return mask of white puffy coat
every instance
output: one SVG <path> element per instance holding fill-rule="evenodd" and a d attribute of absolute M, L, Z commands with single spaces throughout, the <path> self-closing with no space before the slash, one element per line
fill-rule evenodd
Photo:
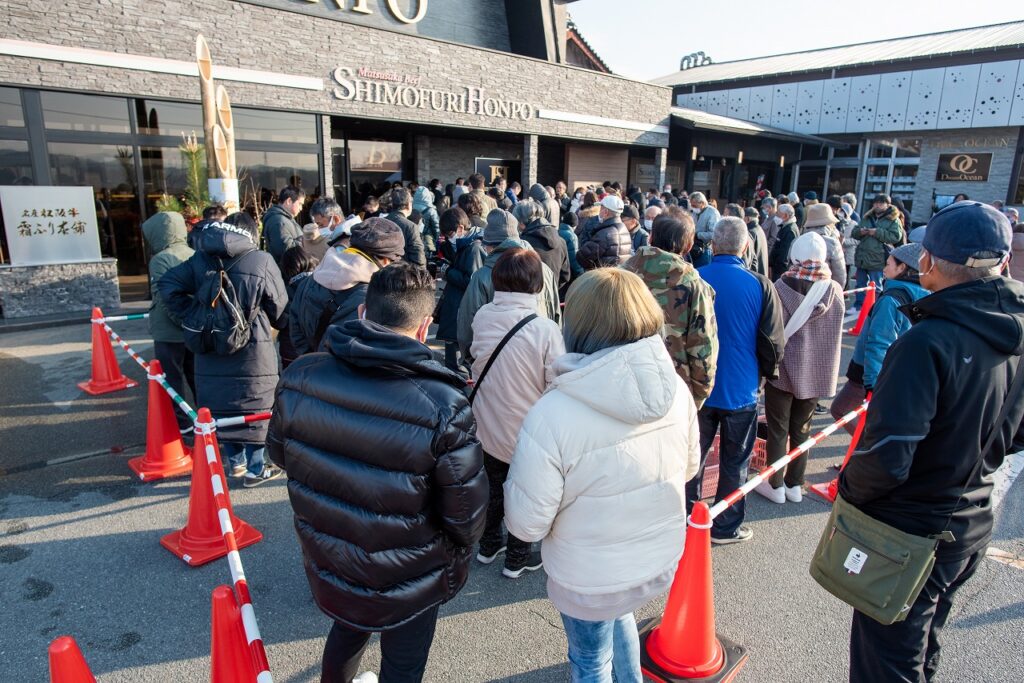
<path fill-rule="evenodd" d="M 492 302 L 480 308 L 472 320 L 473 340 L 471 348 L 473 376 L 478 379 L 498 344 L 519 321 L 533 313 L 538 313 L 539 317 L 521 328 L 503 349 L 487 373 L 474 398 L 473 409 L 477 424 L 477 435 L 486 453 L 506 463 L 511 462 L 520 428 L 526 415 L 543 393 L 553 377 L 549 368 L 552 361 L 566 352 L 559 325 L 538 312 L 536 295 L 496 291 Z"/>
<path fill-rule="evenodd" d="M 628 592 L 672 572 L 682 554 L 686 522 L 685 483 L 697 473 L 700 458 L 697 413 L 690 391 L 678 376 L 661 337 L 656 336 L 589 355 L 566 354 L 552 364 L 556 377 L 546 394 L 534 405 L 523 424 L 505 489 L 505 521 L 510 533 L 526 541 L 542 540 L 543 563 L 550 580 L 574 593 L 593 596 Z"/>

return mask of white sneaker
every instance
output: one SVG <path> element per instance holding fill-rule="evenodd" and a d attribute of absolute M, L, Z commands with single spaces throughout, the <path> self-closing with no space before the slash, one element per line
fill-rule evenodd
<path fill-rule="evenodd" d="M 352 679 L 352 683 L 378 683 L 378 678 L 377 674 L 371 671 L 366 671 L 356 676 Z"/>
<path fill-rule="evenodd" d="M 792 487 L 785 486 L 785 499 L 794 503 L 798 503 L 802 502 L 802 489 L 800 485 Z"/>
<path fill-rule="evenodd" d="M 784 504 L 786 501 L 786 493 L 783 487 L 772 487 L 768 481 L 763 481 L 755 487 L 754 491 L 776 504 Z"/>

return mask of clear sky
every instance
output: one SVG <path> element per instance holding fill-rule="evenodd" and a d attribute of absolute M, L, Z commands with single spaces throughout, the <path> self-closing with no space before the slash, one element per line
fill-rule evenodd
<path fill-rule="evenodd" d="M 589 43 L 616 74 L 646 80 L 677 71 L 681 57 L 701 50 L 720 62 L 1012 21 L 1024 19 L 1024 1 L 1015 0 L 858 0 L 835 5 L 819 0 L 777 0 L 768 3 L 749 0 L 724 0 L 697 2 L 686 0 L 582 0 L 568 4 L 569 13 Z"/>

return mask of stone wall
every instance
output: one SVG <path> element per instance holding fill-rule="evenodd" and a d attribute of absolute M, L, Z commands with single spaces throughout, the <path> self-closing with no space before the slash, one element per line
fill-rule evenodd
<path fill-rule="evenodd" d="M 1013 173 L 1013 164 L 1019 136 L 1017 128 L 992 128 L 988 129 L 973 129 L 922 135 L 921 159 L 917 178 L 912 216 L 913 221 L 927 221 L 932 212 L 932 193 L 953 195 L 964 192 L 972 199 L 988 203 L 998 199 L 1005 201 Z M 987 182 L 952 182 L 936 181 L 939 155 L 958 153 L 992 153 L 992 160 Z"/>
<path fill-rule="evenodd" d="M 498 142 L 483 140 L 472 140 L 417 136 L 416 141 L 417 180 L 425 182 L 432 178 L 440 178 L 444 184 L 452 182 L 459 176 L 466 178 L 475 171 L 475 161 L 476 157 L 504 159 L 522 159 L 524 145 L 520 142 Z"/>
<path fill-rule="evenodd" d="M 470 47 L 227 0 L 105 0 L 64 0 L 60 12 L 40 12 L 34 3 L 0 0 L 2 38 L 194 62 L 194 36 L 200 32 L 208 38 L 215 64 L 323 79 L 325 89 L 321 91 L 220 80 L 235 105 L 418 123 L 627 144 L 668 146 L 668 133 L 537 117 L 525 120 L 438 109 L 336 99 L 332 75 L 338 66 L 391 72 L 419 80 L 419 87 L 460 93 L 467 88 L 482 88 L 485 97 L 527 103 L 537 110 L 667 126 L 671 90 L 658 86 L 491 50 Z M 199 85 L 195 77 L 0 55 L 0 83 L 40 87 L 198 101 Z"/>
<path fill-rule="evenodd" d="M 95 305 L 106 311 L 118 310 L 121 305 L 118 287 L 116 259 L 105 259 L 95 262 L 36 266 L 0 266 L 0 306 L 4 318 L 8 319 L 80 311 L 90 311 Z"/>

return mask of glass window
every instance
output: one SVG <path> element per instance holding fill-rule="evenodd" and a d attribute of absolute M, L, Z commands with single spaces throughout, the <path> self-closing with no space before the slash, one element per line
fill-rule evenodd
<path fill-rule="evenodd" d="M 8 88 L 4 87 L 0 89 L 0 126 L 23 127 L 24 121 L 21 104 L 20 91 L 15 88 Z"/>
<path fill-rule="evenodd" d="M 164 194 L 176 197 L 180 201 L 187 187 L 187 180 L 184 161 L 180 150 L 176 147 L 141 147 L 140 158 L 142 165 L 144 184 L 145 210 L 148 216 L 158 212 L 157 203 Z"/>
<path fill-rule="evenodd" d="M 380 196 L 389 188 L 391 183 L 402 178 L 402 169 L 403 147 L 402 143 L 379 140 L 348 140 L 350 172 L 349 178 L 353 210 L 359 211 L 369 196 Z"/>
<path fill-rule="evenodd" d="M 0 140 L 0 185 L 30 185 L 34 183 L 27 141 Z"/>
<path fill-rule="evenodd" d="M 860 145 L 855 141 L 846 143 L 849 145 L 845 148 L 836 147 L 833 151 L 833 158 L 855 158 L 859 157 L 860 149 Z"/>
<path fill-rule="evenodd" d="M 139 208 L 135 178 L 135 161 L 133 147 L 126 146 L 72 143 L 49 143 L 48 148 L 53 185 L 92 186 L 96 199 L 96 211 L 99 228 L 102 255 L 118 258 L 118 273 L 124 275 L 138 275 L 146 272 L 146 262 L 140 226 Z"/>
<path fill-rule="evenodd" d="M 900 165 L 898 164 L 894 166 L 890 193 L 893 199 L 899 199 L 903 201 L 905 207 L 908 212 L 912 210 L 918 170 L 918 165 Z"/>
<path fill-rule="evenodd" d="M 319 179 L 319 157 L 315 154 L 299 154 L 291 153 L 236 150 L 236 163 L 238 171 L 240 200 L 243 207 L 252 208 L 261 214 L 274 202 L 279 191 L 289 184 L 297 185 L 305 191 L 307 196 L 303 212 L 299 217 L 300 222 L 308 222 L 307 209 L 320 194 Z"/>
<path fill-rule="evenodd" d="M 46 91 L 40 93 L 41 97 L 44 121 L 47 129 L 56 130 L 120 133 L 130 134 L 129 114 L 127 100 L 119 98 Z"/>
<path fill-rule="evenodd" d="M 136 113 L 138 132 L 142 134 L 172 136 L 180 138 L 182 134 L 189 135 L 194 132 L 201 142 L 204 134 L 201 105 L 197 104 L 138 99 L 134 101 Z"/>
<path fill-rule="evenodd" d="M 912 139 L 902 138 L 897 141 L 896 154 L 896 158 L 919 158 L 921 155 L 921 138 L 916 138 Z"/>
<path fill-rule="evenodd" d="M 232 108 L 236 140 L 247 140 L 314 144 L 317 142 L 316 127 L 317 119 L 315 115 L 240 108 Z"/>
<path fill-rule="evenodd" d="M 874 140 L 869 142 L 869 158 L 891 158 L 894 141 L 888 140 Z"/>
<path fill-rule="evenodd" d="M 804 144 L 801 146 L 800 159 L 802 161 L 823 161 L 827 159 L 829 148 L 826 146 Z"/>
<path fill-rule="evenodd" d="M 841 195 L 850 192 L 856 192 L 856 183 L 858 172 L 858 168 L 843 168 L 831 167 L 829 177 L 829 183 L 827 195 Z"/>
<path fill-rule="evenodd" d="M 1024 157 L 1022 157 L 1018 170 L 1017 177 L 1017 184 L 1014 190 L 1014 198 L 1012 203 L 1017 205 L 1024 204 Z"/>
<path fill-rule="evenodd" d="M 887 192 L 888 178 L 890 166 L 887 162 L 886 164 L 875 164 L 867 166 L 867 174 L 864 189 L 864 197 L 872 197 L 877 194 Z"/>
<path fill-rule="evenodd" d="M 826 170 L 824 166 L 807 166 L 801 163 L 799 171 L 798 182 L 796 192 L 802 199 L 808 191 L 814 191 L 821 198 L 825 184 L 825 176 Z"/>

